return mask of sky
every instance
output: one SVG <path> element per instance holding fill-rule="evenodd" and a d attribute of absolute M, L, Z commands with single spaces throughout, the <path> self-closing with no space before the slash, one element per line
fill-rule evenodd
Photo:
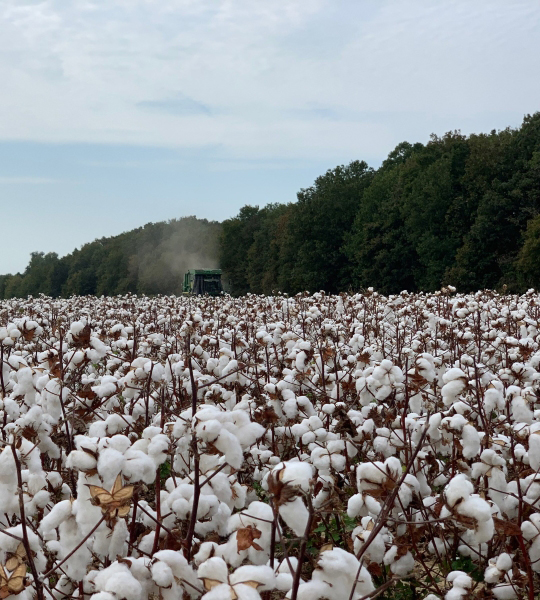
<path fill-rule="evenodd" d="M 191 215 L 220 221 L 235 215 L 241 206 L 295 201 L 296 193 L 328 169 L 362 158 L 375 168 L 400 141 L 427 142 L 430 134 L 458 129 L 467 134 L 519 126 L 524 115 L 540 110 L 540 3 L 536 0 L 169 0 L 0 0 L 0 273 L 23 271 L 33 250 L 65 254 L 98 237 L 113 235 L 152 222 Z"/>

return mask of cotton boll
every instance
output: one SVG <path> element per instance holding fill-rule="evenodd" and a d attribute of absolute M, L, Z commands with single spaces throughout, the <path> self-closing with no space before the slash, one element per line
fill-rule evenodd
<path fill-rule="evenodd" d="M 123 469 L 125 462 L 125 458 L 123 454 L 112 448 L 106 448 L 100 452 L 98 460 L 97 467 L 99 473 L 106 485 L 111 486 L 117 476 Z"/>
<path fill-rule="evenodd" d="M 198 579 L 210 579 L 224 583 L 228 582 L 228 570 L 227 565 L 222 557 L 213 557 L 200 564 L 197 573 Z"/>
<path fill-rule="evenodd" d="M 452 571 L 447 577 L 447 582 L 452 584 L 452 588 L 445 596 L 445 600 L 462 600 L 467 596 L 472 585 L 472 579 L 465 573 L 461 571 Z"/>
<path fill-rule="evenodd" d="M 255 581 L 260 584 L 257 588 L 261 591 L 274 589 L 275 583 L 275 576 L 274 571 L 271 567 L 264 565 L 257 566 L 251 565 L 246 565 L 238 568 L 229 576 L 230 585 L 235 586 L 244 582 Z"/>
<path fill-rule="evenodd" d="M 171 569 L 165 562 L 161 561 L 157 561 L 152 564 L 151 570 L 152 578 L 157 586 L 166 588 L 172 586 L 174 581 L 174 577 Z"/>
<path fill-rule="evenodd" d="M 540 424 L 533 424 L 531 427 L 531 433 L 529 436 L 529 446 L 528 455 L 531 468 L 537 471 L 540 469 Z"/>
<path fill-rule="evenodd" d="M 477 431 L 473 426 L 469 425 L 465 425 L 462 430 L 462 436 L 463 456 L 466 458 L 471 458 L 477 455 L 480 451 L 480 437 Z"/>
<path fill-rule="evenodd" d="M 118 599 L 137 600 L 141 597 L 142 591 L 142 585 L 135 579 L 126 564 L 114 562 L 111 566 L 99 572 L 95 578 L 95 586 L 97 590 L 111 593 Z"/>
<path fill-rule="evenodd" d="M 458 474 L 451 479 L 450 483 L 446 486 L 445 491 L 446 501 L 450 507 L 454 507 L 458 502 L 468 498 L 474 492 L 474 487 L 464 474 Z"/>
<path fill-rule="evenodd" d="M 200 584 L 194 571 L 185 558 L 182 553 L 170 550 L 163 550 L 154 554 L 153 560 L 162 562 L 168 565 L 172 572 L 174 578 L 186 581 L 192 585 L 185 585 L 184 590 L 192 597 L 199 597 L 195 590 Z M 160 575 L 164 576 L 163 570 Z"/>
<path fill-rule="evenodd" d="M 39 530 L 44 533 L 48 533 L 59 527 L 62 522 L 69 518 L 72 514 L 72 501 L 67 500 L 57 503 L 48 514 L 44 517 L 40 525 Z"/>
<path fill-rule="evenodd" d="M 336 591 L 329 584 L 322 580 L 312 580 L 308 582 L 301 583 L 298 589 L 297 600 L 325 600 L 329 598 L 339 598 L 333 595 Z M 291 598 L 291 592 L 289 591 L 286 596 L 287 599 Z M 359 597 L 355 596 L 355 600 Z"/>
<path fill-rule="evenodd" d="M 512 418 L 514 422 L 520 422 L 530 424 L 533 422 L 533 414 L 529 406 L 527 401 L 521 396 L 516 396 L 512 401 L 511 406 L 511 410 Z"/>
<path fill-rule="evenodd" d="M 359 563 L 354 555 L 338 548 L 333 549 L 321 553 L 318 560 L 317 567 L 312 576 L 313 580 L 323 581 L 330 584 L 332 592 L 332 599 L 341 600 L 348 600 L 352 587 L 356 581 L 354 598 L 357 599 L 372 592 L 375 588 L 372 582 L 371 576 L 365 567 L 359 568 Z M 359 571 L 359 577 L 355 578 Z"/>
<path fill-rule="evenodd" d="M 122 519 L 118 519 L 115 524 L 110 538 L 109 553 L 109 559 L 112 560 L 119 556 L 124 555 L 127 548 L 128 530 L 126 520 Z"/>
<path fill-rule="evenodd" d="M 304 535 L 309 517 L 309 513 L 303 501 L 300 497 L 296 497 L 291 501 L 284 504 L 279 507 L 279 513 L 285 522 L 293 531 L 298 536 Z"/>
<path fill-rule="evenodd" d="M 291 460 L 286 462 L 280 462 L 274 467 L 272 472 L 278 476 L 280 481 L 295 486 L 299 486 L 303 491 L 308 492 L 310 488 L 310 482 L 313 476 L 313 468 L 309 463 Z"/>

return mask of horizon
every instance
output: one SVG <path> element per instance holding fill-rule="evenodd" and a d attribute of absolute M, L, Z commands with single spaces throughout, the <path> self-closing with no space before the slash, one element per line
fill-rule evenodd
<path fill-rule="evenodd" d="M 0 274 L 23 272 L 33 251 L 56 252 L 60 257 L 92 241 L 156 222 L 192 215 L 218 221 L 234 216 L 242 205 L 295 202 L 297 193 L 334 166 L 362 159 L 375 168 L 402 141 L 426 143 L 433 132 L 439 135 L 458 129 L 467 135 L 520 126 L 524 116 L 539 111 L 540 84 L 533 75 L 540 63 L 540 7 L 536 3 L 481 0 L 473 5 L 457 0 L 433 7 L 421 0 L 346 2 L 282 0 L 270 6 L 249 2 L 169 0 L 156 6 L 143 0 L 113 0 L 105 6 L 93 1 L 67 7 L 56 0 L 6 0 L 0 3 L 0 75 L 5 83 L 0 102 L 0 193 L 4 226 Z"/>

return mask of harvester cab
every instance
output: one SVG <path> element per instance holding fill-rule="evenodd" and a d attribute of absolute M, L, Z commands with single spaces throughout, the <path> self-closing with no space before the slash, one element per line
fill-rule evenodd
<path fill-rule="evenodd" d="M 223 291 L 223 287 L 221 278 L 222 274 L 222 270 L 216 269 L 211 270 L 205 269 L 191 269 L 184 275 L 183 292 L 184 294 L 195 295 L 201 295 L 208 294 L 213 296 L 218 295 Z"/>

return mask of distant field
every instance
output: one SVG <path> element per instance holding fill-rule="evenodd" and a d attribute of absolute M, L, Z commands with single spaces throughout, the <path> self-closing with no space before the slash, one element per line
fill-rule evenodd
<path fill-rule="evenodd" d="M 343 600 L 373 597 L 400 599 L 534 598 L 540 590 L 540 294 L 502 295 L 487 291 L 462 296 L 450 287 L 434 294 L 382 296 L 370 290 L 363 294 L 220 297 L 133 296 L 11 299 L 0 302 L 0 381 L 2 445 L 0 459 L 0 598 L 91 598 L 95 600 L 264 599 Z"/>

